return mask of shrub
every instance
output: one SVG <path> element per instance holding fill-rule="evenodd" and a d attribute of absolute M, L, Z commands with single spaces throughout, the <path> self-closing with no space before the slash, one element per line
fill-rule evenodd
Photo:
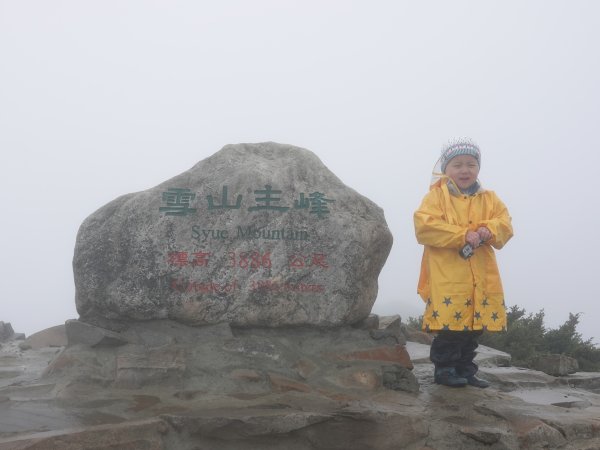
<path fill-rule="evenodd" d="M 421 315 L 416 318 L 411 316 L 412 317 L 409 317 L 406 323 L 407 326 L 413 329 L 418 330 L 422 330 L 422 326 L 423 316 Z"/>

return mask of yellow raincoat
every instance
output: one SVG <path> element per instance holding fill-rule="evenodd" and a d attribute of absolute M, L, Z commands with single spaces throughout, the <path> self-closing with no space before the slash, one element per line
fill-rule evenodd
<path fill-rule="evenodd" d="M 510 216 L 506 207 L 494 192 L 481 189 L 473 195 L 462 194 L 456 189 L 449 189 L 446 176 L 433 185 L 414 215 L 415 232 L 418 242 L 425 246 L 422 260 L 418 292 L 427 305 L 423 318 L 423 327 L 426 331 L 443 330 L 477 330 L 500 331 L 506 329 L 506 316 L 503 290 L 493 247 L 500 250 L 513 235 Z M 493 235 L 492 239 L 475 249 L 472 257 L 466 260 L 459 255 L 459 250 L 466 244 L 465 237 L 468 230 L 475 230 L 482 226 L 487 227 Z"/>

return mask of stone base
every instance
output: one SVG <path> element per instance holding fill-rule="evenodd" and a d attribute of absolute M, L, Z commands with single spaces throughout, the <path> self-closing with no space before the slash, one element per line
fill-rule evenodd
<path fill-rule="evenodd" d="M 410 381 L 401 385 L 414 392 L 419 388 L 410 371 L 412 364 L 404 345 L 393 335 L 372 337 L 369 329 L 350 327 L 323 329 L 298 327 L 282 329 L 262 328 L 232 328 L 227 324 L 198 327 L 191 327 L 169 320 L 132 323 L 126 330 L 115 332 L 78 321 L 72 320 L 66 322 L 66 332 L 69 342 L 64 351 L 50 363 L 44 374 L 44 379 L 64 381 L 114 388 L 137 389 L 144 387 L 158 386 L 162 389 L 191 390 L 223 394 L 265 394 L 290 390 L 305 392 L 329 392 L 333 395 L 350 395 L 354 391 L 381 389 L 383 373 L 407 371 L 400 376 Z"/>
<path fill-rule="evenodd" d="M 69 345 L 61 351 L 55 348 L 21 351 L 15 341 L 2 345 L 0 360 L 6 372 L 0 388 L 0 450 L 151 449 L 188 450 L 205 448 L 213 450 L 311 450 L 317 448 L 336 450 L 449 449 L 518 448 L 579 449 L 600 448 L 600 395 L 582 389 L 597 387 L 599 374 L 582 374 L 558 379 L 532 370 L 497 367 L 501 353 L 485 348 L 478 356 L 483 378 L 493 382 L 489 389 L 466 388 L 455 389 L 433 384 L 433 365 L 427 360 L 428 346 L 411 342 L 399 345 L 395 325 L 371 321 L 363 326 L 327 330 L 306 328 L 278 329 L 238 329 L 224 324 L 194 329 L 171 321 L 139 323 L 117 332 L 72 322 L 66 324 Z M 578 380 L 578 390 L 568 386 Z M 387 333 L 372 333 L 378 327 Z M 11 379 L 8 370 L 17 374 Z"/>

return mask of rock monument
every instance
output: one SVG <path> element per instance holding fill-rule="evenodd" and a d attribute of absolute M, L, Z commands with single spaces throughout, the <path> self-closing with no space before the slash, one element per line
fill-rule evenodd
<path fill-rule="evenodd" d="M 190 325 L 201 325 L 225 322 L 238 326 L 269 326 L 307 325 L 325 327 L 353 324 L 367 317 L 376 298 L 378 275 L 390 251 L 392 240 L 381 209 L 371 201 L 345 185 L 310 151 L 295 146 L 270 143 L 229 145 L 185 172 L 145 191 L 121 196 L 98 210 L 85 220 L 78 233 L 73 264 L 76 288 L 76 305 L 82 320 L 106 326 L 107 322 L 136 320 L 169 319 Z"/>

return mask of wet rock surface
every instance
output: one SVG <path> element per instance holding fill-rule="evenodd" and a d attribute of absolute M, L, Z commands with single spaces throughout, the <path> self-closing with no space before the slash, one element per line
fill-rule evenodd
<path fill-rule="evenodd" d="M 372 321 L 363 328 L 346 327 L 330 330 L 303 328 L 282 330 L 261 328 L 238 328 L 223 324 L 194 328 L 171 321 L 152 321 L 143 326 L 136 324 L 118 332 L 119 345 L 98 345 L 70 340 L 68 346 L 21 350 L 16 340 L 5 342 L 0 350 L 0 449 L 221 449 L 415 449 L 600 449 L 600 393 L 594 391 L 600 383 L 600 373 L 578 373 L 563 377 L 507 366 L 510 356 L 482 346 L 477 357 L 481 377 L 493 383 L 489 389 L 466 388 L 454 389 L 434 384 L 428 346 L 409 340 L 404 347 L 393 335 L 374 340 L 369 331 L 387 328 L 393 321 Z M 413 377 L 401 390 L 388 388 L 408 373 Z"/>

